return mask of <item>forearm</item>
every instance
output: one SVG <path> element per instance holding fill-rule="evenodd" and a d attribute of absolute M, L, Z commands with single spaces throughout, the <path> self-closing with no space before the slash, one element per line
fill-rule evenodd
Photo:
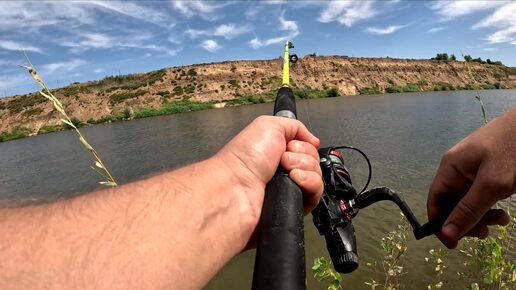
<path fill-rule="evenodd" d="M 215 157 L 201 163 L 114 189 L 100 191 L 57 203 L 30 207 L 22 209 L 5 209 L 0 212 L 0 284 L 9 289 L 68 289 L 79 288 L 112 289 L 197 289 L 202 287 L 226 262 L 243 249 L 248 241 L 251 228 L 245 218 L 245 187 L 241 186 L 219 158 Z"/>

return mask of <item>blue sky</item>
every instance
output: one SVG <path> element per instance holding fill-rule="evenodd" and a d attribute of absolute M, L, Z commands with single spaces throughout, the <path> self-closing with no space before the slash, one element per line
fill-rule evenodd
<path fill-rule="evenodd" d="M 320 55 L 343 55 L 364 57 L 430 58 L 439 52 L 455 53 L 459 57 L 461 52 L 485 59 L 500 60 L 507 65 L 516 66 L 516 2 L 506 1 L 230 1 L 63 1 L 0 1 L 0 97 L 30 92 L 38 89 L 26 72 L 16 66 L 26 62 L 20 50 L 25 49 L 39 72 L 50 87 L 64 86 L 70 83 L 101 79 L 107 75 L 125 74 L 148 71 L 171 66 L 242 59 L 268 59 L 280 56 L 284 40 L 293 39 L 298 56 L 313 53 Z"/>

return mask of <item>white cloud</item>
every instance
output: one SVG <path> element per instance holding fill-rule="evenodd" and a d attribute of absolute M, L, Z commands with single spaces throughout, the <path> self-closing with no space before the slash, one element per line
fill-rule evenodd
<path fill-rule="evenodd" d="M 275 37 L 264 40 L 260 40 L 257 36 L 249 42 L 249 44 L 252 48 L 257 49 L 262 47 L 280 43 L 285 42 L 288 40 L 291 40 L 300 34 L 298 26 L 295 21 L 285 20 L 283 12 L 279 19 L 280 23 L 280 30 L 287 32 L 287 35 Z"/>
<path fill-rule="evenodd" d="M 244 14 L 247 19 L 250 20 L 254 20 L 259 13 L 264 9 L 264 6 L 260 6 L 256 5 L 257 6 L 252 6 L 247 9 Z"/>
<path fill-rule="evenodd" d="M 371 34 L 379 35 L 383 35 L 390 34 L 394 32 L 407 26 L 408 25 L 392 25 L 384 28 L 370 27 L 366 29 L 367 32 Z"/>
<path fill-rule="evenodd" d="M 248 25 L 238 26 L 232 23 L 227 24 L 223 24 L 214 28 L 210 30 L 206 30 L 188 29 L 185 32 L 189 37 L 194 39 L 203 36 L 207 36 L 211 37 L 216 36 L 223 37 L 226 39 L 231 39 L 237 37 L 250 31 L 252 29 Z"/>
<path fill-rule="evenodd" d="M 487 47 L 482 49 L 485 51 L 496 51 L 499 49 L 492 47 Z"/>
<path fill-rule="evenodd" d="M 94 73 L 99 74 L 104 72 L 105 70 L 102 68 L 98 68 L 94 70 Z"/>
<path fill-rule="evenodd" d="M 209 39 L 211 40 L 206 40 L 202 42 L 201 47 L 206 50 L 212 52 L 214 52 L 222 48 L 215 40 L 213 40 Z"/>
<path fill-rule="evenodd" d="M 171 35 L 170 37 L 169 35 L 168 41 L 171 43 L 176 44 L 180 44 L 181 42 L 181 40 L 175 36 Z"/>
<path fill-rule="evenodd" d="M 188 18 L 198 15 L 205 20 L 212 21 L 223 18 L 223 15 L 217 14 L 218 10 L 230 4 L 231 3 L 218 3 L 214 1 L 212 2 L 197 0 L 193 0 L 189 1 L 172 1 L 172 7 L 184 16 Z"/>
<path fill-rule="evenodd" d="M 355 23 L 372 18 L 378 14 L 376 10 L 373 7 L 374 1 L 331 1 L 326 4 L 325 9 L 321 12 L 319 16 L 318 21 L 326 23 L 337 21 L 345 26 L 350 27 L 354 25 Z"/>
<path fill-rule="evenodd" d="M 432 3 L 429 7 L 433 10 L 445 21 L 451 20 L 457 17 L 466 15 L 494 8 L 508 3 L 508 1 L 482 1 L 478 0 L 472 1 L 468 0 L 458 1 L 441 0 Z"/>
<path fill-rule="evenodd" d="M 498 30 L 487 37 L 488 42 L 493 44 L 496 43 L 510 43 L 515 44 L 512 42 L 516 41 L 516 2 L 508 3 L 498 8 L 489 16 L 473 26 L 473 29 L 488 28 L 493 28 Z"/>
<path fill-rule="evenodd" d="M 139 5 L 134 2 L 122 1 L 89 1 L 84 3 L 87 5 L 97 6 L 101 8 L 105 11 L 109 11 L 114 12 L 133 18 L 153 23 L 161 26 L 166 24 L 173 26 L 175 24 L 165 23 L 171 21 L 167 15 L 161 11 L 149 8 L 143 5 Z"/>
<path fill-rule="evenodd" d="M 80 54 L 86 51 L 94 49 L 125 49 L 129 48 L 150 50 L 165 53 L 171 55 L 176 55 L 183 48 L 171 48 L 166 46 L 153 44 L 148 44 L 154 35 L 144 32 L 134 32 L 130 35 L 117 35 L 117 36 L 98 33 L 90 33 L 86 32 L 76 36 L 72 39 L 57 40 L 58 44 L 65 47 L 69 47 L 71 53 Z"/>
<path fill-rule="evenodd" d="M 0 49 L 8 50 L 13 51 L 22 51 L 22 50 L 35 52 L 38 53 L 43 53 L 41 49 L 37 47 L 9 40 L 4 39 L 0 39 Z"/>
<path fill-rule="evenodd" d="M 120 15 L 131 18 L 153 23 L 164 27 L 174 21 L 166 14 L 161 11 L 149 8 L 136 2 L 114 1 L 6 1 L 2 1 L 2 9 L 0 9 L 0 31 L 8 31 L 19 30 L 24 32 L 31 31 L 36 31 L 45 26 L 57 26 L 65 28 L 71 28 L 83 25 L 98 25 L 102 22 L 98 12 L 107 13 L 111 15 Z"/>
<path fill-rule="evenodd" d="M 444 27 L 435 27 L 430 29 L 429 28 L 428 33 L 433 33 L 441 31 L 447 29 Z"/>
<path fill-rule="evenodd" d="M 45 74 L 50 75 L 57 71 L 64 72 L 69 72 L 74 70 L 79 67 L 84 65 L 88 63 L 87 62 L 81 59 L 73 59 L 73 60 L 66 62 L 59 62 L 46 64 L 41 66 L 42 70 L 42 74 Z"/>

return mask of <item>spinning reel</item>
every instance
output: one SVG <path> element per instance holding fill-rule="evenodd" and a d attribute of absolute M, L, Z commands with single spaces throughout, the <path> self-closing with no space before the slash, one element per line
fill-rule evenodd
<path fill-rule="evenodd" d="M 336 271 L 342 273 L 350 273 L 357 269 L 359 265 L 355 232 L 352 219 L 358 214 L 359 210 L 379 201 L 386 200 L 393 201 L 401 210 L 412 227 L 417 240 L 433 234 L 440 229 L 443 221 L 434 221 L 421 226 L 404 200 L 396 193 L 385 187 L 377 188 L 365 191 L 370 182 L 372 170 L 370 162 L 366 155 L 359 149 L 347 146 L 321 148 L 318 150 L 324 185 L 324 192 L 320 202 L 312 212 L 314 224 L 321 235 L 325 237 L 327 247 Z M 343 148 L 357 151 L 366 159 L 369 169 L 369 176 L 366 184 L 360 192 L 356 191 L 352 183 L 351 176 L 342 156 L 337 150 Z"/>

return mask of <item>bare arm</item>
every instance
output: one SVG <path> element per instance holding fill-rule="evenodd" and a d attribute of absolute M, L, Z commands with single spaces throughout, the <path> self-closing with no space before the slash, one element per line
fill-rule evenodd
<path fill-rule="evenodd" d="M 265 185 L 272 176 L 280 160 L 285 167 L 292 169 L 291 176 L 308 194 L 309 206 L 313 206 L 323 192 L 315 149 L 319 142 L 298 121 L 269 117 L 258 119 L 213 157 L 205 161 L 180 169 L 116 188 L 97 192 L 55 203 L 24 208 L 0 210 L 0 284 L 7 289 L 74 289 L 78 288 L 105 289 L 200 289 L 228 261 L 252 242 L 251 237 L 256 228 L 261 210 Z M 289 154 L 295 156 L 299 162 L 289 163 Z"/>

